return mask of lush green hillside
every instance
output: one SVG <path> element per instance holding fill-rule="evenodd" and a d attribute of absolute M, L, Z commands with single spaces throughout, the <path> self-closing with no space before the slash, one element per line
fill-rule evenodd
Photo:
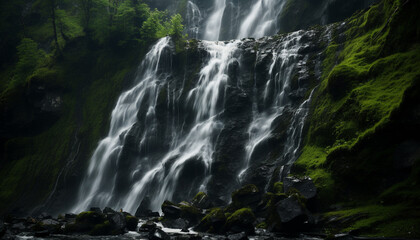
<path fill-rule="evenodd" d="M 418 1 L 391 1 L 387 0 L 353 16 L 344 25 L 338 24 L 333 27 L 333 40 L 325 53 L 323 78 L 312 103 L 312 112 L 309 122 L 308 133 L 302 155 L 295 164 L 294 174 L 310 175 L 321 189 L 320 202 L 324 207 L 339 203 L 339 211 L 328 212 L 327 216 L 337 216 L 347 221 L 338 227 L 346 230 L 356 230 L 360 233 L 377 236 L 420 236 L 418 230 L 420 215 L 418 204 L 420 199 L 419 184 L 420 159 L 419 148 L 419 117 L 420 69 L 417 65 L 420 61 L 420 23 L 415 13 L 420 7 Z M 333 209 L 325 208 L 327 212 Z"/>
<path fill-rule="evenodd" d="M 182 38 L 182 20 L 179 15 L 169 16 L 164 12 L 150 10 L 147 5 L 139 1 L 103 1 L 99 0 L 63 1 L 1 1 L 1 24 L 0 29 L 2 36 L 8 36 L 1 41 L 0 102 L 1 115 L 0 160 L 0 213 L 11 212 L 26 212 L 45 201 L 54 188 L 69 188 L 76 187 L 81 179 L 86 162 L 100 138 L 106 133 L 110 114 L 117 97 L 125 86 L 129 85 L 137 66 L 150 45 L 157 39 L 167 35 L 173 35 L 177 40 Z M 60 186 L 55 186 L 58 176 Z"/>

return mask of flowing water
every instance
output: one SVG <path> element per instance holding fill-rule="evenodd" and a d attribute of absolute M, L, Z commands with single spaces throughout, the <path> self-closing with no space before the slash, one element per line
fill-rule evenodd
<path fill-rule="evenodd" d="M 188 1 L 187 6 L 187 11 L 186 18 L 187 22 L 186 25 L 187 29 L 187 33 L 190 38 L 198 39 L 200 31 L 200 25 L 202 20 L 203 20 L 201 12 L 199 8 L 194 2 L 195 1 Z"/>
<path fill-rule="evenodd" d="M 166 154 L 154 163 L 150 162 L 147 152 L 138 161 L 131 173 L 117 171 L 123 147 L 130 130 L 135 125 L 140 107 L 145 107 L 144 111 L 146 113 L 140 121 L 146 122 L 147 127 L 141 135 L 140 148 L 148 145 L 150 141 L 150 136 L 155 136 L 157 123 L 156 114 L 156 107 L 159 92 L 169 78 L 167 74 L 160 72 L 160 64 L 167 61 L 170 38 L 166 37 L 160 40 L 150 51 L 141 65 L 140 70 L 136 78 L 137 84 L 131 89 L 121 95 L 112 114 L 110 131 L 107 137 L 100 142 L 92 157 L 88 171 L 79 193 L 79 201 L 71 211 L 80 212 L 91 206 L 111 206 L 118 209 L 122 207 L 125 211 L 134 212 L 146 194 L 155 201 L 150 207 L 155 210 L 159 209 L 162 202 L 167 199 L 171 199 L 174 192 L 177 188 L 178 179 L 185 165 L 192 161 L 200 161 L 204 167 L 202 181 L 191 185 L 192 190 L 205 190 L 205 182 L 209 174 L 209 169 L 212 163 L 215 141 L 224 125 L 218 118 L 223 109 L 224 90 L 228 79 L 226 73 L 237 47 L 237 41 L 228 43 L 202 42 L 204 48 L 209 54 L 208 60 L 202 67 L 197 85 L 188 92 L 186 101 L 192 105 L 194 120 L 191 128 L 180 131 L 175 126 L 169 134 L 172 138 L 171 146 Z M 116 188 L 120 188 L 117 183 L 118 174 L 130 174 L 130 189 L 125 195 L 117 194 Z M 142 174 L 137 174 L 140 170 Z"/>
<path fill-rule="evenodd" d="M 238 73 L 234 69 L 244 68 L 243 57 L 253 53 L 262 40 L 249 40 L 254 45 L 244 50 L 247 40 L 234 40 L 226 42 L 215 41 L 198 41 L 198 48 L 201 52 L 200 69 L 192 77 L 185 73 L 184 79 L 174 76 L 173 61 L 174 53 L 172 40 L 168 37 L 162 38 L 152 47 L 139 67 L 132 87 L 121 94 L 111 115 L 111 121 L 108 135 L 100 141 L 90 160 L 87 172 L 78 193 L 78 198 L 72 208 L 71 212 L 81 212 L 93 206 L 120 209 L 134 213 L 144 198 L 153 199 L 148 207 L 157 212 L 165 200 L 186 200 L 200 191 L 207 191 L 209 185 L 215 172 L 224 170 L 225 166 L 219 164 L 214 168 L 216 156 L 221 156 L 217 148 L 222 132 L 230 120 L 226 115 L 226 105 L 227 93 L 232 94 L 232 89 L 240 88 L 243 95 L 250 98 L 250 103 L 241 107 L 249 110 L 249 118 L 244 131 L 246 136 L 242 144 L 243 154 L 238 152 L 237 165 L 228 171 L 234 171 L 236 181 L 227 183 L 233 186 L 245 182 L 248 170 L 258 163 L 258 149 L 273 137 L 273 132 L 278 126 L 278 119 L 291 113 L 281 154 L 275 158 L 275 166 L 288 166 L 298 158 L 305 120 L 307 116 L 312 93 L 306 98 L 302 96 L 292 99 L 293 91 L 308 92 L 308 86 L 293 89 L 292 82 L 297 70 L 306 64 L 307 56 L 298 52 L 305 47 L 302 37 L 309 32 L 299 31 L 284 36 L 271 47 L 262 51 L 258 50 L 255 56 L 255 66 L 269 58 L 263 70 L 258 70 L 268 76 L 260 79 L 255 77 L 247 94 L 245 79 L 244 86 L 233 84 Z M 266 0 L 254 1 L 252 9 L 243 18 L 242 24 L 235 35 L 239 38 L 247 36 L 259 37 L 274 33 L 276 29 L 276 20 L 284 1 Z M 187 16 L 188 26 L 187 30 L 191 37 L 202 37 L 208 40 L 219 40 L 223 17 L 228 4 L 232 10 L 235 2 L 224 0 L 214 0 L 213 8 L 206 21 L 196 3 L 192 0 L 188 2 Z M 233 152 L 221 154 L 237 154 Z M 187 69 L 191 66 L 183 66 Z"/>

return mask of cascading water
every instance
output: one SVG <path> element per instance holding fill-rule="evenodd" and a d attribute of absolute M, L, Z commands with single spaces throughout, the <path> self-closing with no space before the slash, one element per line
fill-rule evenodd
<path fill-rule="evenodd" d="M 244 174 L 249 167 L 256 149 L 259 145 L 271 137 L 273 129 L 273 121 L 283 114 L 285 109 L 291 105 L 289 97 L 291 90 L 292 73 L 299 62 L 298 53 L 302 46 L 300 42 L 303 32 L 294 32 L 286 37 L 273 51 L 272 58 L 268 73 L 269 77 L 262 92 L 264 105 L 266 106 L 262 111 L 258 110 L 257 103 L 258 96 L 254 96 L 253 109 L 253 119 L 248 129 L 249 139 L 245 147 L 246 151 L 244 167 L 240 172 L 238 176 L 241 181 Z M 310 97 L 297 109 L 293 115 L 293 119 L 289 129 L 288 137 L 285 148 L 278 164 L 284 165 L 288 163 L 292 162 L 296 159 L 301 140 L 303 125 L 307 115 L 307 104 L 310 100 Z M 254 88 L 254 94 L 257 94 L 257 90 Z"/>
<path fill-rule="evenodd" d="M 201 12 L 197 5 L 192 1 L 188 1 L 187 6 L 187 12 L 186 17 L 187 25 L 187 32 L 189 37 L 192 38 L 196 39 L 199 37 L 200 25 L 202 20 L 203 20 Z"/>
<path fill-rule="evenodd" d="M 214 9 L 207 21 L 206 24 L 203 39 L 211 41 L 214 41 L 219 40 L 220 33 L 222 22 L 224 11 L 226 7 L 226 0 L 214 0 Z"/>
<path fill-rule="evenodd" d="M 264 36 L 271 35 L 275 34 L 277 30 L 277 19 L 283 7 L 285 1 L 281 0 L 258 0 L 252 7 L 250 13 L 242 21 L 237 37 L 238 39 L 248 37 L 252 37 L 259 38 Z"/>
<path fill-rule="evenodd" d="M 151 49 L 139 67 L 134 86 L 121 94 L 112 113 L 110 129 L 107 137 L 101 140 L 93 155 L 86 175 L 80 188 L 77 201 L 71 210 L 77 213 L 93 206 L 119 208 L 134 213 L 142 201 L 147 198 L 153 200 L 145 207 L 155 211 L 160 210 L 161 204 L 166 200 L 180 201 L 189 199 L 199 191 L 205 191 L 214 196 L 215 200 L 228 201 L 231 191 L 239 185 L 259 180 L 258 187 L 267 187 L 275 168 L 281 165 L 287 174 L 288 166 L 298 158 L 305 120 L 308 114 L 311 97 L 308 76 L 307 61 L 317 50 L 312 50 L 314 31 L 299 31 L 274 38 L 237 40 L 228 42 L 191 41 L 191 62 L 180 61 L 174 51 L 172 40 L 168 37 L 160 39 Z M 271 33 L 276 22 L 272 20 L 282 7 L 284 1 L 258 0 L 243 22 L 238 35 L 260 36 Z M 218 40 L 226 4 L 234 4 L 225 0 L 215 0 L 213 10 L 203 31 L 198 28 L 203 16 L 194 1 L 189 1 L 188 13 L 189 33 L 195 36 L 203 34 L 204 38 Z M 255 24 L 245 25 L 248 21 Z"/>
<path fill-rule="evenodd" d="M 122 150 L 130 132 L 134 127 L 140 112 L 146 112 L 143 120 L 141 115 L 139 121 L 145 121 L 149 127 L 141 133 L 140 148 L 147 146 L 151 136 L 156 135 L 156 107 L 160 90 L 167 82 L 168 74 L 159 71 L 161 62 L 167 60 L 166 51 L 169 47 L 170 38 L 163 38 L 152 48 L 141 65 L 142 70 L 136 78 L 138 82 L 134 87 L 121 95 L 112 113 L 111 128 L 107 138 L 101 141 L 93 156 L 85 179 L 79 193 L 79 200 L 73 211 L 77 212 L 84 210 L 90 206 L 109 206 L 117 208 L 122 208 L 130 212 L 134 212 L 143 198 L 147 196 L 154 200 L 150 208 L 157 211 L 164 200 L 173 198 L 174 192 L 177 188 L 178 180 L 184 168 L 192 162 L 202 170 L 199 182 L 192 182 L 188 187 L 194 194 L 199 190 L 205 190 L 205 186 L 209 176 L 213 155 L 215 142 L 223 126 L 219 118 L 223 110 L 224 89 L 228 80 L 227 72 L 229 65 L 234 59 L 234 54 L 237 48 L 237 42 L 224 43 L 202 42 L 204 48 L 209 56 L 200 72 L 197 84 L 187 94 L 185 107 L 194 114 L 194 118 L 190 128 L 180 132 L 176 126 L 167 135 L 173 137 L 167 153 L 152 163 L 153 155 L 146 151 L 129 172 L 119 172 L 116 165 L 121 164 Z M 126 193 L 118 193 L 117 189 L 123 187 L 118 185 L 116 180 L 120 174 L 131 176 L 128 183 L 130 187 Z M 182 93 L 182 88 L 179 96 L 167 97 L 176 103 Z M 181 126 L 188 125 L 185 121 Z M 168 86 L 168 94 L 171 92 Z"/>
<path fill-rule="evenodd" d="M 161 62 L 161 57 L 169 46 L 170 38 L 166 37 L 161 39 L 151 50 L 146 56 L 135 79 L 137 83 L 133 88 L 121 94 L 117 102 L 116 106 L 112 112 L 110 130 L 107 137 L 100 142 L 91 159 L 87 174 L 80 188 L 78 202 L 72 210 L 75 212 L 83 211 L 92 205 L 105 206 L 115 203 L 115 190 L 118 171 L 113 171 L 118 163 L 119 158 L 129 129 L 135 124 L 137 117 L 138 109 L 142 102 L 148 100 L 147 111 L 148 118 L 151 119 L 155 117 L 154 115 L 156 103 L 156 95 L 160 87 L 160 81 L 164 80 L 158 75 L 159 65 Z M 154 128 L 149 128 L 143 135 L 147 135 Z"/>

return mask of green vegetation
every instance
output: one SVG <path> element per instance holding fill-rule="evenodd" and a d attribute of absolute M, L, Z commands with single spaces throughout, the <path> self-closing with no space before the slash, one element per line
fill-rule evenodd
<path fill-rule="evenodd" d="M 394 157 L 398 146 L 408 139 L 416 139 L 414 128 L 416 123 L 408 117 L 411 108 L 418 104 L 420 69 L 417 65 L 420 61 L 420 40 L 419 20 L 414 18 L 414 10 L 420 6 L 417 1 L 394 1 L 386 0 L 348 19 L 344 38 L 338 25 L 333 26 L 333 39 L 325 52 L 322 81 L 315 93 L 309 123 L 308 133 L 302 154 L 295 164 L 295 175 L 309 175 L 320 189 L 319 197 L 325 208 L 333 203 L 345 202 L 346 210 L 330 213 L 344 217 L 351 215 L 357 216 L 349 225 L 338 227 L 339 231 L 358 230 L 362 235 L 419 237 L 419 233 L 411 229 L 418 225 L 415 214 L 407 214 L 408 209 L 415 209 L 420 199 L 419 188 L 409 184 L 418 185 L 418 160 L 411 166 L 404 169 L 395 169 Z M 377 206 L 374 197 L 382 195 L 384 205 Z M 384 181 L 392 178 L 396 180 Z"/>
<path fill-rule="evenodd" d="M 32 1 L 22 0 L 0 2 L 0 34 L 5 37 L 0 46 L 0 108 L 5 123 L 1 129 L 6 137 L 0 139 L 0 173 L 2 177 L 0 181 L 0 213 L 16 211 L 15 207 L 26 206 L 31 209 L 46 199 L 53 188 L 60 171 L 68 161 L 73 163 L 68 170 L 77 172 L 85 167 L 86 162 L 72 161 L 71 157 L 88 159 L 100 138 L 106 134 L 109 122 L 109 115 L 119 93 L 128 82 L 128 78 L 150 46 L 161 36 L 172 36 L 177 46 L 182 46 L 184 40 L 182 18 L 178 15 L 170 16 L 165 12 L 149 9 L 148 5 L 140 1 L 122 0 L 124 1 L 86 0 L 71 1 L 65 0 Z M 51 93 L 56 94 L 61 104 L 59 109 L 45 119 L 39 119 L 38 88 L 43 95 Z M 152 19 L 161 24 L 149 26 L 148 31 L 160 32 L 154 36 L 141 32 Z"/>

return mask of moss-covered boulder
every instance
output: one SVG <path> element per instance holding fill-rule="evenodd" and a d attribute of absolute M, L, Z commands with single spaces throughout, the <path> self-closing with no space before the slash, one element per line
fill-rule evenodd
<path fill-rule="evenodd" d="M 241 208 L 250 207 L 254 210 L 258 205 L 262 199 L 262 196 L 259 190 L 255 185 L 251 184 L 249 184 L 236 191 L 232 193 L 232 203 L 230 209 L 234 209 L 236 210 Z"/>
<path fill-rule="evenodd" d="M 199 192 L 192 200 L 191 202 L 193 206 L 199 208 L 203 209 L 207 209 L 211 207 L 211 201 L 207 194 L 203 192 Z"/>
<path fill-rule="evenodd" d="M 254 214 L 250 208 L 243 208 L 236 211 L 231 215 L 228 217 L 225 226 L 225 231 L 232 232 L 236 233 L 245 232 L 248 234 L 250 234 L 254 233 L 254 223 L 256 219 Z"/>
<path fill-rule="evenodd" d="M 189 221 L 190 224 L 194 225 L 198 223 L 204 216 L 204 215 L 201 210 L 187 202 L 182 202 L 179 204 L 180 210 L 181 208 L 181 213 L 180 217 L 185 220 Z"/>
<path fill-rule="evenodd" d="M 305 177 L 300 179 L 295 177 L 286 177 L 284 180 L 284 192 L 289 192 L 289 190 L 293 188 L 297 190 L 302 196 L 309 200 L 315 198 L 317 194 L 317 189 L 311 178 L 307 177 Z"/>
<path fill-rule="evenodd" d="M 169 201 L 164 201 L 164 202 L 161 207 L 163 213 L 165 218 L 170 218 L 174 219 L 179 218 L 181 217 L 181 213 L 182 211 L 180 207 L 176 204 Z"/>
<path fill-rule="evenodd" d="M 196 228 L 197 231 L 215 233 L 222 233 L 227 219 L 224 212 L 221 208 L 214 208 L 203 218 L 202 218 L 199 224 Z"/>
<path fill-rule="evenodd" d="M 138 218 L 130 215 L 126 216 L 126 225 L 127 229 L 131 231 L 135 231 L 137 227 L 139 220 Z"/>

